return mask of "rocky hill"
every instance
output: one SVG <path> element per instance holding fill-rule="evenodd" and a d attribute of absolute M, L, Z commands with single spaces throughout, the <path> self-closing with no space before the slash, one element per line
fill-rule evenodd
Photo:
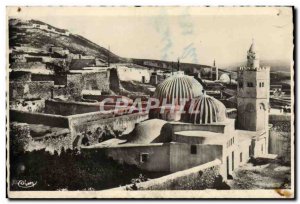
<path fill-rule="evenodd" d="M 105 48 L 102 47 L 79 35 L 74 34 L 70 33 L 67 35 L 59 34 L 67 30 L 54 27 L 50 25 L 40 21 L 35 20 L 31 20 L 27 21 L 18 19 L 9 19 L 9 47 L 12 48 L 16 46 L 25 46 L 32 47 L 40 49 L 46 49 L 50 46 L 55 46 L 62 47 L 68 49 L 71 53 L 92 56 L 96 57 L 105 61 L 107 60 L 108 54 L 109 51 Z M 125 59 L 115 54 L 110 52 L 110 58 L 111 62 L 125 62 Z M 40 27 L 32 27 L 38 25 Z M 42 29 L 46 27 L 48 29 Z M 52 32 L 52 30 L 55 31 L 57 32 Z"/>

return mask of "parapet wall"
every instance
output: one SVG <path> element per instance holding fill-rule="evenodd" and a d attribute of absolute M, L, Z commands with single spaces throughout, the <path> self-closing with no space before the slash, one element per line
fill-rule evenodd
<path fill-rule="evenodd" d="M 69 127 L 69 123 L 68 118 L 63 116 L 55 115 L 40 113 L 35 113 L 22 111 L 16 110 L 11 110 L 10 109 L 9 114 L 10 121 L 14 121 L 31 124 L 42 124 L 55 127 L 60 127 L 67 128 Z"/>
<path fill-rule="evenodd" d="M 57 101 L 50 100 L 46 100 L 45 103 L 45 113 L 60 115 L 64 115 L 65 116 L 79 114 L 85 113 L 92 112 L 100 111 L 100 105 L 97 103 L 91 103 L 77 102 Z"/>
<path fill-rule="evenodd" d="M 71 116 L 51 115 L 53 114 L 35 113 L 16 110 L 10 110 L 9 116 L 10 118 L 10 122 L 14 121 L 23 123 L 34 124 L 41 124 L 54 127 L 58 127 L 69 128 L 71 141 L 74 141 L 73 145 L 77 147 L 81 145 L 81 140 L 84 136 L 88 136 L 91 144 L 95 144 L 99 143 L 99 137 L 101 136 L 101 132 L 105 131 L 106 135 L 107 133 L 109 137 L 117 137 L 126 134 L 130 133 L 134 129 L 136 124 L 149 118 L 147 113 L 138 113 L 130 114 L 126 115 L 116 116 L 110 111 L 100 112 L 96 112 L 81 114 Z"/>
<path fill-rule="evenodd" d="M 220 174 L 220 169 L 221 161 L 217 159 L 216 160 L 185 170 L 177 172 L 172 174 L 148 181 L 136 184 L 137 190 L 201 190 L 208 189 L 219 188 L 217 181 Z M 116 188 L 116 190 L 131 190 L 134 185 L 127 185 L 127 186 Z"/>
<path fill-rule="evenodd" d="M 147 113 L 138 113 L 126 115 L 122 115 L 117 117 L 111 117 L 110 113 L 107 115 L 100 112 L 96 113 L 92 113 L 84 114 L 73 116 L 69 116 L 71 132 L 75 140 L 80 140 L 83 136 L 87 136 L 90 142 L 90 144 L 94 144 L 98 143 L 98 138 L 99 140 L 100 133 L 104 131 L 112 137 L 118 137 L 125 134 L 129 134 L 134 129 L 136 124 L 149 118 Z"/>
<path fill-rule="evenodd" d="M 185 131 L 191 131 L 195 130 L 202 131 L 208 131 L 220 133 L 224 133 L 225 131 L 226 125 L 220 124 L 221 125 L 216 124 L 212 124 L 206 125 L 207 124 L 201 125 L 196 125 L 189 123 L 179 123 L 173 122 L 175 123 L 170 123 L 173 127 L 174 132 Z"/>
<path fill-rule="evenodd" d="M 102 106 L 102 104 L 100 103 L 83 102 L 65 101 L 50 100 L 46 100 L 45 103 L 45 113 L 68 116 L 71 115 L 83 114 L 86 113 L 104 111 L 110 111 L 120 115 L 127 113 L 130 108 L 129 107 L 121 106 L 116 107 L 115 105 L 106 105 Z M 101 105 L 103 109 L 103 111 L 101 109 Z"/>

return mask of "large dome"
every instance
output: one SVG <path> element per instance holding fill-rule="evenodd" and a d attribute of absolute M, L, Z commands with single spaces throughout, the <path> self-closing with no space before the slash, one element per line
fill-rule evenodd
<path fill-rule="evenodd" d="M 185 113 L 182 118 L 183 121 L 195 124 L 210 124 L 212 123 L 225 121 L 227 117 L 226 114 L 226 108 L 223 103 L 213 97 L 209 96 L 205 94 L 202 94 L 202 95 L 198 97 L 193 99 L 185 105 Z"/>
<path fill-rule="evenodd" d="M 193 77 L 182 74 L 178 74 L 170 77 L 165 80 L 160 84 L 158 86 L 155 91 L 154 96 L 155 98 L 159 99 L 162 104 L 163 100 L 164 99 L 165 99 L 167 104 L 172 104 L 172 103 L 180 105 L 180 100 L 182 99 L 186 99 L 186 101 L 199 96 L 202 94 L 203 88 L 201 84 Z"/>

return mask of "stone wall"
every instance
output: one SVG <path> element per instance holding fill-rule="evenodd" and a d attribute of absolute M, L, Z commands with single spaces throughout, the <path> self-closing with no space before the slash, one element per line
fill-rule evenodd
<path fill-rule="evenodd" d="M 54 76 L 48 75 L 49 80 L 53 80 L 55 85 L 54 88 L 54 98 L 62 98 L 66 99 L 70 101 L 77 101 L 81 100 L 83 90 L 88 91 L 89 90 L 93 91 L 94 90 L 98 90 L 105 93 L 110 93 L 109 72 L 93 72 L 89 71 L 85 72 L 80 73 L 73 73 L 57 75 Z M 42 81 L 47 79 L 47 76 L 36 75 L 32 78 L 33 82 L 37 80 Z"/>
<path fill-rule="evenodd" d="M 85 113 L 92 112 L 100 111 L 100 106 L 98 103 L 94 103 L 76 102 L 60 101 L 46 100 L 45 103 L 45 113 L 52 114 L 61 115 L 65 116 L 79 114 Z"/>
<path fill-rule="evenodd" d="M 64 74 L 56 74 L 54 78 L 54 84 L 57 85 L 67 85 L 67 76 Z"/>
<path fill-rule="evenodd" d="M 81 147 L 82 138 L 86 136 L 89 141 L 90 145 L 96 144 L 102 141 L 100 137 L 104 134 L 101 133 L 105 132 L 107 138 L 101 138 L 106 139 L 122 136 L 121 135 L 130 133 L 134 128 L 136 124 L 149 118 L 147 113 L 138 113 L 127 115 L 116 116 L 111 112 L 94 112 L 90 113 L 80 114 L 69 116 L 51 115 L 53 114 L 36 113 L 14 110 L 10 110 L 9 116 L 10 122 L 18 122 L 32 124 L 42 124 L 48 126 L 54 127 L 69 128 L 71 134 L 67 136 L 72 142 L 73 147 Z"/>
<path fill-rule="evenodd" d="M 165 176 L 159 178 L 136 184 L 136 189 L 139 190 L 194 190 L 217 189 L 221 189 L 222 179 L 219 174 L 220 170 L 221 161 L 217 159 L 208 163 L 185 170 L 181 171 Z M 126 190 L 133 190 L 133 185 L 129 185 L 122 187 L 115 189 Z"/>
<path fill-rule="evenodd" d="M 120 105 L 124 104 L 124 101 L 127 101 L 129 105 L 130 104 L 134 103 L 133 102 L 133 100 L 125 96 L 119 95 L 83 95 L 84 100 L 85 99 L 97 101 L 101 102 L 102 101 L 105 99 L 109 98 L 112 101 L 104 103 L 107 104 L 116 104 L 118 101 L 120 104 Z"/>
<path fill-rule="evenodd" d="M 9 73 L 9 80 L 12 81 L 23 81 L 21 82 L 27 81 L 31 81 L 31 74 L 30 72 L 20 71 L 13 71 Z"/>
<path fill-rule="evenodd" d="M 103 104 L 96 102 L 97 103 L 85 102 L 64 101 L 50 100 L 46 100 L 45 103 L 45 113 L 60 115 L 64 115 L 64 116 L 80 114 L 92 112 L 97 112 L 101 111 L 101 105 Z M 115 116 L 116 115 L 121 115 L 127 113 L 127 112 L 130 108 L 131 107 L 121 106 L 116 107 L 115 105 L 104 105 L 102 110 L 114 112 L 116 110 Z"/>
<path fill-rule="evenodd" d="M 34 113 L 16 110 L 9 110 L 9 117 L 10 121 L 15 121 L 23 123 L 34 124 L 42 124 L 55 127 L 62 127 L 67 128 L 69 127 L 69 123 L 68 118 L 63 116 L 55 115 L 40 113 Z"/>
<path fill-rule="evenodd" d="M 49 152 L 54 153 L 55 151 L 60 154 L 63 148 L 65 150 L 69 149 L 73 149 L 73 141 L 69 131 L 59 131 L 61 132 L 51 133 L 53 134 L 48 134 L 38 138 L 33 138 L 33 140 L 28 146 L 28 151 L 31 151 L 40 149 L 44 149 Z"/>
<path fill-rule="evenodd" d="M 122 164 L 124 163 L 134 165 L 143 170 L 154 172 L 170 172 L 170 167 L 169 163 L 170 159 L 170 144 L 155 143 L 157 144 L 150 144 L 146 145 L 138 144 L 133 145 L 127 144 L 115 147 L 110 147 L 104 149 L 106 155 L 116 161 Z M 147 157 L 147 161 L 142 161 L 141 158 L 142 154 L 145 154 Z M 82 149 L 82 151 L 95 151 L 98 149 Z"/>
<path fill-rule="evenodd" d="M 31 129 L 29 124 L 23 123 L 14 122 L 10 124 L 10 135 L 9 133 L 10 145 L 11 151 L 15 154 L 23 153 L 27 151 L 32 151 L 42 149 L 44 149 L 49 152 L 54 153 L 54 151 L 61 153 L 62 148 L 67 149 L 71 149 L 73 144 L 72 138 L 70 137 L 70 133 L 68 129 L 61 128 L 59 131 L 55 130 L 49 132 L 51 133 L 47 133 L 39 137 L 34 137 L 31 134 Z"/>
<path fill-rule="evenodd" d="M 54 85 L 53 92 L 53 98 L 58 99 L 60 99 L 64 101 L 67 101 L 70 97 L 68 88 L 64 85 Z"/>
<path fill-rule="evenodd" d="M 9 98 L 10 100 L 21 99 L 27 99 L 38 98 L 47 99 L 51 97 L 51 90 L 54 86 L 54 82 L 46 81 L 48 82 L 32 82 L 28 81 L 30 82 L 10 82 L 9 85 Z"/>
<path fill-rule="evenodd" d="M 83 80 L 83 89 L 88 90 L 99 90 L 103 92 L 110 92 L 109 85 L 109 73 L 108 71 L 105 71 L 101 72 L 86 72 L 88 73 L 83 72 L 82 76 Z"/>
<path fill-rule="evenodd" d="M 84 136 L 88 137 L 89 143 L 91 145 L 99 143 L 99 138 L 103 130 L 107 136 L 111 138 L 118 137 L 122 135 L 128 134 L 134 130 L 136 124 L 149 118 L 147 113 L 138 113 L 120 116 L 116 117 L 112 117 L 112 113 L 104 114 L 100 112 L 96 112 L 94 113 L 90 113 L 82 114 L 71 116 L 69 116 L 69 121 L 70 127 L 74 141 L 78 141 L 78 145 L 81 145 L 81 140 Z"/>
<path fill-rule="evenodd" d="M 9 68 L 13 69 L 17 69 L 16 70 L 21 68 L 24 69 L 39 69 L 44 70 L 42 69 L 46 70 L 46 65 L 45 63 L 37 62 L 18 62 L 11 64 L 11 67 Z"/>
<path fill-rule="evenodd" d="M 41 74 L 32 74 L 31 77 L 31 81 L 54 81 L 55 77 L 56 77 L 55 75 Z"/>
<path fill-rule="evenodd" d="M 217 158 L 221 160 L 223 159 L 222 157 L 223 153 L 223 149 L 222 145 L 207 145 L 195 144 L 196 148 L 197 149 L 196 154 L 191 154 L 191 144 L 181 143 L 172 143 L 171 147 L 170 148 L 170 170 L 171 172 L 175 172 L 183 170 L 194 167 L 194 166 L 204 164 L 208 162 L 210 162 L 216 159 Z"/>
<path fill-rule="evenodd" d="M 68 96 L 69 94 L 69 100 L 80 100 L 81 98 L 81 94 L 83 87 L 83 80 L 81 74 L 68 74 L 67 77 L 66 92 Z"/>
<path fill-rule="evenodd" d="M 11 109 L 23 111 L 32 112 L 44 112 L 45 106 L 45 100 L 41 99 L 42 100 L 29 100 L 19 99 L 21 100 L 17 100 L 11 101 L 9 103 L 9 109 Z"/>

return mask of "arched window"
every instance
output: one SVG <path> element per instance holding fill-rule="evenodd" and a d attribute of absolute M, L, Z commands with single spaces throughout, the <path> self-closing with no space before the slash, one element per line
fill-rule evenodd
<path fill-rule="evenodd" d="M 259 106 L 260 110 L 266 110 L 266 107 L 264 103 L 260 103 Z"/>

